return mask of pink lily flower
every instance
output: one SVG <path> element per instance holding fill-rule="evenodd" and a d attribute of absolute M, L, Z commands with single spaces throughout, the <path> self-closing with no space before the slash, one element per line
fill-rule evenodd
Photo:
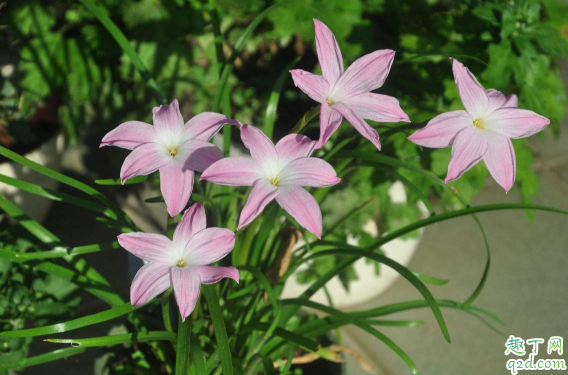
<path fill-rule="evenodd" d="M 453 58 L 453 73 L 462 102 L 466 110 L 459 110 L 443 113 L 430 120 L 426 127 L 407 138 L 418 145 L 433 148 L 443 148 L 452 146 L 452 156 L 448 169 L 446 183 L 458 178 L 482 159 L 496 182 L 508 192 L 514 184 L 516 172 L 516 162 L 514 149 L 510 139 L 524 138 L 539 132 L 549 124 L 550 120 L 532 111 L 518 108 L 518 100 L 516 95 L 507 96 L 494 89 L 485 90 L 478 82 L 475 77 L 463 64 Z"/>
<path fill-rule="evenodd" d="M 315 199 L 301 186 L 318 187 L 323 187 L 335 185 L 340 181 L 331 165 L 321 159 L 310 157 L 316 143 L 303 135 L 292 134 L 285 136 L 274 146 L 273 142 L 261 131 L 253 126 L 241 125 L 241 137 L 244 144 L 251 152 L 252 158 L 240 157 L 231 157 L 222 159 L 213 164 L 202 173 L 201 178 L 221 185 L 242 186 L 253 186 L 252 190 L 239 218 L 238 230 L 248 224 L 261 213 L 268 203 L 275 199 L 281 207 L 285 210 L 302 226 L 321 239 L 322 225 L 322 218 L 319 206 Z"/>
<path fill-rule="evenodd" d="M 113 146 L 133 150 L 124 161 L 121 169 L 120 176 L 123 184 L 127 179 L 141 175 L 147 175 L 159 170 L 160 176 L 160 188 L 166 204 L 169 215 L 173 217 L 181 212 L 187 204 L 193 188 L 195 170 L 201 172 L 215 162 L 223 157 L 223 153 L 215 146 L 208 142 L 225 124 L 235 125 L 239 122 L 220 114 L 207 112 L 195 116 L 184 125 L 183 119 L 179 109 L 178 101 L 174 100 L 170 105 L 153 108 L 153 120 L 154 126 L 138 121 L 131 121 L 124 123 L 105 135 L 100 146 Z"/>
<path fill-rule="evenodd" d="M 322 72 L 322 76 L 312 74 L 303 70 L 291 70 L 292 77 L 296 86 L 311 98 L 321 104 L 320 111 L 320 138 L 315 147 L 317 149 L 321 148 L 338 128 L 344 118 L 364 137 L 368 139 L 380 150 L 379 136 L 376 130 L 367 124 L 364 119 L 382 122 L 397 122 L 401 121 L 410 122 L 408 117 L 401 108 L 397 99 L 390 96 L 370 92 L 382 86 L 390 70 L 396 51 L 388 50 L 379 50 L 359 58 L 345 71 L 341 52 L 333 33 L 326 25 L 314 18 L 316 46 L 317 53 Z"/>
<path fill-rule="evenodd" d="M 233 248 L 235 240 L 235 235 L 232 231 L 222 228 L 206 228 L 206 217 L 204 208 L 202 204 L 193 204 L 184 214 L 173 235 L 173 241 L 163 235 L 139 232 L 122 234 L 118 236 L 118 242 L 126 250 L 147 262 L 144 266 L 139 269 L 133 280 L 130 293 L 132 307 L 144 304 L 163 292 L 173 285 L 175 297 L 183 320 L 193 312 L 200 292 L 200 285 L 217 283 L 224 278 L 230 278 L 239 283 L 239 271 L 234 267 L 217 267 L 208 265 L 225 257 Z"/>

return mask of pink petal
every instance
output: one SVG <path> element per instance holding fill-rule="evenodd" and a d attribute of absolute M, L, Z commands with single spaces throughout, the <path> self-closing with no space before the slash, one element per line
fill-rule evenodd
<path fill-rule="evenodd" d="M 497 183 L 504 188 L 507 193 L 514 184 L 516 172 L 516 163 L 515 152 L 512 143 L 508 138 L 499 135 L 488 137 L 488 148 L 483 158 L 489 171 Z"/>
<path fill-rule="evenodd" d="M 488 108 L 489 102 L 487 95 L 483 87 L 479 83 L 473 74 L 465 66 L 455 59 L 451 58 L 453 61 L 453 72 L 456 84 L 463 104 L 466 109 L 473 119 L 477 119 L 483 116 Z"/>
<path fill-rule="evenodd" d="M 192 265 L 207 265 L 215 262 L 223 258 L 233 249 L 235 241 L 235 234 L 230 230 L 223 228 L 206 228 L 194 234 L 185 247 L 184 253 L 187 257 L 188 263 Z"/>
<path fill-rule="evenodd" d="M 206 266 L 195 266 L 194 268 L 200 276 L 201 282 L 203 284 L 211 284 L 219 282 L 222 278 L 230 278 L 239 283 L 239 272 L 237 268 L 233 267 Z"/>
<path fill-rule="evenodd" d="M 334 168 L 328 163 L 322 159 L 309 157 L 304 157 L 292 161 L 283 169 L 279 176 L 283 187 L 288 186 L 299 186 L 322 187 L 332 186 L 340 182 L 342 180 L 337 177 Z"/>
<path fill-rule="evenodd" d="M 206 213 L 203 204 L 199 203 L 195 203 L 186 210 L 182 218 L 176 228 L 173 235 L 173 242 L 185 246 L 192 237 L 198 232 L 206 228 Z"/>
<path fill-rule="evenodd" d="M 365 93 L 352 97 L 351 97 L 342 103 L 348 106 L 362 118 L 380 122 L 397 122 L 401 121 L 410 122 L 410 121 L 407 115 L 401 108 L 399 102 L 396 98 L 390 96 L 372 93 Z"/>
<path fill-rule="evenodd" d="M 327 94 L 329 90 L 329 84 L 327 80 L 322 76 L 312 74 L 303 70 L 297 69 L 290 71 L 293 80 L 296 87 L 300 88 L 304 93 L 314 100 L 321 103 L 325 102 Z"/>
<path fill-rule="evenodd" d="M 508 138 L 524 138 L 532 135 L 544 129 L 550 122 L 550 120 L 529 110 L 513 108 L 502 108 L 495 111 L 483 119 L 482 123 L 485 128 Z"/>
<path fill-rule="evenodd" d="M 118 235 L 117 239 L 121 247 L 125 249 L 135 256 L 147 261 L 152 261 L 160 263 L 170 263 L 172 242 L 165 236 L 151 233 L 134 232 L 132 233 L 126 233 Z"/>
<path fill-rule="evenodd" d="M 153 126 L 139 121 L 130 121 L 120 125 L 105 135 L 99 147 L 108 146 L 115 146 L 131 150 L 144 143 L 149 143 L 154 142 L 156 135 Z"/>
<path fill-rule="evenodd" d="M 388 75 L 395 55 L 395 51 L 389 50 L 379 50 L 361 57 L 354 62 L 341 76 L 333 88 L 331 96 L 335 98 L 335 101 L 343 101 L 353 96 L 374 90 L 382 86 Z"/>
<path fill-rule="evenodd" d="M 506 96 L 506 101 L 504 105 L 503 104 L 503 108 L 518 108 L 518 99 L 517 95 L 513 94 Z"/>
<path fill-rule="evenodd" d="M 370 126 L 356 113 L 350 108 L 340 103 L 338 103 L 333 105 L 333 108 L 339 112 L 347 121 L 351 123 L 354 128 L 363 136 L 369 140 L 380 150 L 381 148 L 377 131 Z"/>
<path fill-rule="evenodd" d="M 144 304 L 148 302 L 152 299 L 166 290 L 171 286 L 169 267 L 159 263 L 151 263 L 146 264 L 139 269 L 134 278 L 131 286 L 130 297 L 132 306 L 136 306 Z"/>
<path fill-rule="evenodd" d="M 341 124 L 343 119 L 340 113 L 330 107 L 326 104 L 322 104 L 320 108 L 320 137 L 315 147 L 318 149 L 324 146 L 325 144 L 334 133 Z"/>
<path fill-rule="evenodd" d="M 193 189 L 194 177 L 194 171 L 187 169 L 184 170 L 181 165 L 174 163 L 170 163 L 160 168 L 160 189 L 166 204 L 168 214 L 172 217 L 177 215 L 184 209 L 188 202 Z"/>
<path fill-rule="evenodd" d="M 334 84 L 344 70 L 343 62 L 341 52 L 334 35 L 330 29 L 325 24 L 314 18 L 316 48 L 319 62 L 320 64 L 323 76 L 330 84 Z"/>
<path fill-rule="evenodd" d="M 322 227 L 322 218 L 320 209 L 318 204 L 314 198 L 307 191 L 300 187 L 292 187 L 281 191 L 276 198 L 277 201 L 283 209 L 287 211 L 300 225 L 321 239 Z"/>
<path fill-rule="evenodd" d="M 155 143 L 147 143 L 135 148 L 125 159 L 121 169 L 120 176 L 123 184 L 128 179 L 135 176 L 143 175 L 147 175 L 156 171 L 169 162 L 164 153 Z"/>
<path fill-rule="evenodd" d="M 239 222 L 237 229 L 238 230 L 251 222 L 261 213 L 268 203 L 269 203 L 277 196 L 278 189 L 267 181 L 266 179 L 260 179 L 254 182 L 253 187 L 250 193 L 247 201 L 240 215 Z"/>
<path fill-rule="evenodd" d="M 469 126 L 473 126 L 473 121 L 469 114 L 464 110 L 457 110 L 443 113 L 430 120 L 426 126 L 408 137 L 409 140 L 419 145 L 432 148 L 442 148 L 449 147 L 459 132 Z"/>
<path fill-rule="evenodd" d="M 210 112 L 204 112 L 194 117 L 185 124 L 184 133 L 184 139 L 199 139 L 204 141 L 208 141 L 225 125 L 239 125 L 239 122 L 221 114 Z"/>
<path fill-rule="evenodd" d="M 477 163 L 483 157 L 487 150 L 488 144 L 486 134 L 482 131 L 477 130 L 473 125 L 464 129 L 457 134 L 453 143 L 452 150 L 452 157 L 448 169 L 448 173 L 445 182 L 449 182 L 458 178 Z"/>
<path fill-rule="evenodd" d="M 278 155 L 275 147 L 271 140 L 260 130 L 254 126 L 246 125 L 241 126 L 241 138 L 245 146 L 250 152 L 254 160 L 263 168 L 271 166 L 278 163 Z"/>
<path fill-rule="evenodd" d="M 174 100 L 171 104 L 153 108 L 153 123 L 156 131 L 162 139 L 171 139 L 180 137 L 183 131 L 184 123 L 179 107 L 178 101 Z"/>
<path fill-rule="evenodd" d="M 518 108 L 518 103 L 517 96 L 513 94 L 513 95 L 506 96 L 498 90 L 492 89 L 487 89 L 486 92 L 488 99 L 489 104 L 485 116 L 487 116 L 494 111 L 501 108 Z"/>
<path fill-rule="evenodd" d="M 308 157 L 312 152 L 316 143 L 304 135 L 296 134 L 289 134 L 281 139 L 275 146 L 281 166 L 287 165 L 291 161 L 301 157 Z"/>
<path fill-rule="evenodd" d="M 191 267 L 180 268 L 176 267 L 171 267 L 171 284 L 173 285 L 176 301 L 179 308 L 182 319 L 185 322 L 185 318 L 191 314 L 195 308 L 200 291 L 200 281 L 199 274 Z"/>
<path fill-rule="evenodd" d="M 214 163 L 222 159 L 223 155 L 222 151 L 216 146 L 208 142 L 197 139 L 190 139 L 181 145 L 179 149 L 179 154 L 175 158 L 181 160 L 184 168 L 200 172 L 204 171 Z"/>
<path fill-rule="evenodd" d="M 255 181 L 261 177 L 260 169 L 254 160 L 244 157 L 229 157 L 220 160 L 213 164 L 202 173 L 200 180 L 207 180 L 217 184 L 235 186 L 252 186 Z"/>

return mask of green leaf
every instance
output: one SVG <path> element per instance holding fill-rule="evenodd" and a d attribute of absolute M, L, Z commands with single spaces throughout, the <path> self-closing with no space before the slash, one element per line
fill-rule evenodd
<path fill-rule="evenodd" d="M 233 373 L 232 357 L 229 345 L 224 321 L 217 294 L 214 285 L 202 285 L 202 292 L 206 299 L 210 312 L 220 357 L 224 375 L 232 375 Z"/>
<path fill-rule="evenodd" d="M 176 375 L 187 375 L 189 368 L 190 349 L 191 333 L 191 319 L 186 319 L 184 322 L 179 314 L 178 330 L 176 346 L 175 374 Z"/>
<path fill-rule="evenodd" d="M 22 359 L 18 361 L 4 363 L 0 363 L 0 369 L 22 369 L 38 365 L 73 356 L 84 352 L 87 349 L 84 347 L 72 347 L 70 348 L 60 349 L 47 353 L 43 354 Z"/>
<path fill-rule="evenodd" d="M 69 344 L 75 347 L 100 347 L 116 345 L 146 342 L 153 341 L 176 341 L 176 336 L 174 333 L 165 331 L 152 331 L 144 333 L 145 332 L 121 334 L 106 336 L 89 338 L 73 339 L 55 339 L 49 338 L 44 340 L 44 341 L 57 344 Z"/>
<path fill-rule="evenodd" d="M 302 336 L 290 331 L 283 328 L 278 327 L 274 329 L 272 334 L 281 338 L 288 342 L 291 342 L 300 346 L 309 351 L 314 352 L 318 350 L 319 344 L 315 341 Z M 264 323 L 253 323 L 243 327 L 239 330 L 239 334 L 242 334 L 253 331 L 260 331 L 267 332 L 271 329 L 271 325 Z"/>
<path fill-rule="evenodd" d="M 95 180 L 95 183 L 101 185 L 122 185 L 121 178 L 116 178 L 118 179 L 103 179 Z M 127 185 L 138 184 L 148 180 L 148 175 L 143 175 L 145 176 L 138 176 L 131 178 L 126 181 L 125 181 L 124 185 Z"/>

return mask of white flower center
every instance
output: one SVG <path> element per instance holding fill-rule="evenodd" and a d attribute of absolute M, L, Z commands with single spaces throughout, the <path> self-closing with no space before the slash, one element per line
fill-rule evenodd
<path fill-rule="evenodd" d="M 478 118 L 473 121 L 473 126 L 479 130 L 484 130 L 485 128 L 483 124 L 481 119 Z"/>

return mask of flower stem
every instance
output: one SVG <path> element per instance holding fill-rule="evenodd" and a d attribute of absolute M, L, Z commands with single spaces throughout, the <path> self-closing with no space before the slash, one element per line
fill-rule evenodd
<path fill-rule="evenodd" d="M 177 338 L 176 349 L 176 360 L 175 375 L 187 375 L 189 370 L 190 347 L 191 329 L 191 319 L 187 319 L 183 322 L 180 314 L 179 318 Z"/>
<path fill-rule="evenodd" d="M 305 113 L 290 132 L 291 133 L 298 133 L 315 117 L 320 113 L 320 105 L 319 105 L 312 107 L 309 111 Z"/>

